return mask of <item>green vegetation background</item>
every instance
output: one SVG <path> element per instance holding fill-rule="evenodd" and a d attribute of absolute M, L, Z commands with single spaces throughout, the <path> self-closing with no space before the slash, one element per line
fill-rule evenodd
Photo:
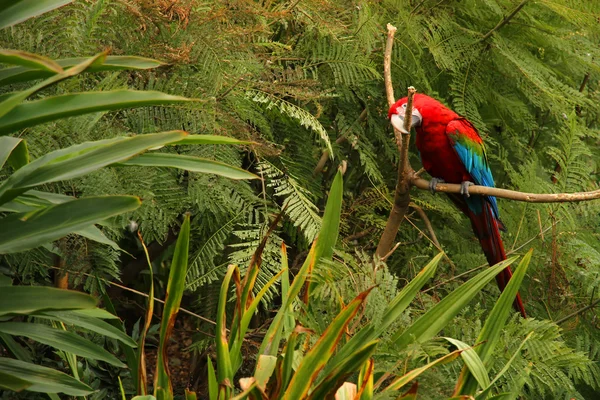
<path fill-rule="evenodd" d="M 18 134 L 27 139 L 32 157 L 84 141 L 108 138 L 121 134 L 181 129 L 192 133 L 225 135 L 258 143 L 244 148 L 224 146 L 186 147 L 188 154 L 215 159 L 248 169 L 264 178 L 264 182 L 248 182 L 159 168 L 109 168 L 46 189 L 70 195 L 134 194 L 144 201 L 138 210 L 102 230 L 139 260 L 143 254 L 129 228 L 138 225 L 158 267 L 168 261 L 185 212 L 190 212 L 192 236 L 185 307 L 213 320 L 221 280 L 229 263 L 245 266 L 274 214 L 284 210 L 284 220 L 267 242 L 257 291 L 280 269 L 280 244 L 288 244 L 291 270 L 299 267 L 319 229 L 327 190 L 341 160 L 347 161 L 341 231 L 334 260 L 317 272 L 310 313 L 300 322 L 319 333 L 345 303 L 374 283 L 380 284 L 369 297 L 363 318 L 375 321 L 386 302 L 437 252 L 418 213 L 409 214 L 398 235 L 399 247 L 375 276 L 370 261 L 389 211 L 398 156 L 389 125 L 382 76 L 382 64 L 386 22 L 398 26 L 391 69 L 398 98 L 408 85 L 437 98 L 475 123 L 485 141 L 497 186 L 530 192 L 572 192 L 598 189 L 598 162 L 600 158 L 600 2 L 556 0 L 529 1 L 506 25 L 485 36 L 520 3 L 514 0 L 330 1 L 82 0 L 0 33 L 0 45 L 58 58 L 89 56 L 108 48 L 112 55 L 138 55 L 162 60 L 168 64 L 150 72 L 122 72 L 81 75 L 40 94 L 124 88 L 151 89 L 201 100 L 192 105 L 142 108 L 124 112 L 100 113 L 37 126 Z M 541 334 L 529 342 L 525 357 L 515 362 L 501 384 L 508 389 L 530 361 L 533 365 L 524 399 L 595 398 L 600 385 L 598 312 L 593 309 L 557 326 L 552 323 L 588 304 L 600 293 L 600 203 L 562 204 L 529 204 L 499 200 L 500 213 L 508 231 L 503 237 L 507 250 L 519 255 L 534 247 L 533 258 L 520 293 L 533 320 L 510 320 L 496 362 L 499 370 L 532 328 Z M 407 324 L 466 278 L 451 279 L 486 263 L 468 223 L 443 196 L 413 190 L 413 202 L 425 210 L 448 258 L 443 260 L 430 287 L 398 322 Z M 69 271 L 70 286 L 96 293 L 108 281 L 122 280 L 124 285 L 147 292 L 147 277 L 140 262 L 112 248 L 73 235 L 57 242 Z M 42 248 L 0 257 L 1 268 L 10 269 L 21 283 L 49 283 L 56 260 Z M 444 334 L 471 343 L 477 336 L 482 321 L 498 297 L 498 290 L 490 284 Z M 448 352 L 445 343 L 434 341 L 397 354 L 392 347 L 378 349 L 376 367 L 383 371 L 404 370 L 403 359 L 411 366 Z M 450 394 L 459 369 L 451 365 L 426 373 L 420 384 L 420 399 Z M 87 366 L 88 376 L 102 392 L 97 398 L 116 395 L 118 388 L 106 373 Z M 259 328 L 278 304 L 277 287 L 269 292 L 254 327 Z M 197 332 L 190 347 L 197 355 L 209 350 L 210 337 Z M 334 150 L 323 171 L 313 174 L 324 149 Z M 142 313 L 135 305 L 124 305 L 133 325 Z M 213 326 L 193 320 L 195 330 L 212 332 Z M 411 165 L 420 166 L 417 150 L 411 147 Z M 165 267 L 158 271 L 159 282 L 166 277 Z M 115 296 L 130 296 L 115 290 Z"/>

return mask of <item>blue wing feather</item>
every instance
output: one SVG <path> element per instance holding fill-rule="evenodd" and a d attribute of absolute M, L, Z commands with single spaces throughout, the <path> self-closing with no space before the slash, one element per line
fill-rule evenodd
<path fill-rule="evenodd" d="M 455 120 L 448 125 L 447 132 L 451 142 L 461 161 L 471 176 L 475 184 L 490 187 L 495 187 L 493 176 L 487 160 L 483 143 L 478 143 L 467 136 L 461 133 L 461 129 L 472 129 L 475 134 L 477 134 L 475 128 L 465 120 Z M 481 196 L 474 196 L 466 199 L 470 209 L 478 215 L 482 210 Z M 495 218 L 499 220 L 499 212 L 495 196 L 485 196 L 491 207 Z"/>

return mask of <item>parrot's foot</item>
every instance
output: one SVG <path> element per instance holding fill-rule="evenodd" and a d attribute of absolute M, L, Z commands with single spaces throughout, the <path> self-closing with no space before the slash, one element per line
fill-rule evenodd
<path fill-rule="evenodd" d="M 463 181 L 461 184 L 461 186 L 460 193 L 466 197 L 470 197 L 469 189 L 469 186 L 473 186 L 476 185 L 472 182 L 468 181 Z"/>
<path fill-rule="evenodd" d="M 429 184 L 429 188 L 432 194 L 435 194 L 436 192 L 436 188 L 439 183 L 443 183 L 445 182 L 443 179 L 439 178 L 432 178 Z"/>

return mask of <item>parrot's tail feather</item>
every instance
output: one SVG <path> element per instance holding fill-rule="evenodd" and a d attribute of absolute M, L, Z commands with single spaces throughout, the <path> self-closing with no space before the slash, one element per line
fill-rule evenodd
<path fill-rule="evenodd" d="M 473 230 L 477 237 L 484 253 L 490 266 L 492 266 L 506 259 L 506 256 L 502 240 L 500 236 L 498 222 L 494 216 L 491 207 L 484 201 L 483 213 L 476 214 L 469 210 L 467 212 L 472 224 Z M 495 277 L 499 288 L 502 292 L 512 277 L 512 271 L 508 266 Z M 512 307 L 519 311 L 524 318 L 526 318 L 525 310 L 519 293 L 518 292 Z"/>

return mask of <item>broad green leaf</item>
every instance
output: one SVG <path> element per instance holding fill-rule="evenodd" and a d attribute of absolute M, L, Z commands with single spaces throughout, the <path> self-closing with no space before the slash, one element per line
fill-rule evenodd
<path fill-rule="evenodd" d="M 171 265 L 165 297 L 165 300 L 161 322 L 160 336 L 154 383 L 155 391 L 154 393 L 158 400 L 172 399 L 173 392 L 168 369 L 168 364 L 167 347 L 176 319 L 185 287 L 185 279 L 187 272 L 189 251 L 190 231 L 190 215 L 186 215 L 177 240 Z"/>
<path fill-rule="evenodd" d="M 206 134 L 204 135 L 190 135 L 175 144 L 180 145 L 238 145 L 255 144 L 255 142 L 249 141 L 240 140 L 233 138 L 224 136 L 214 135 L 210 135 Z"/>
<path fill-rule="evenodd" d="M 0 103 L 0 119 L 29 97 L 40 90 L 67 78 L 75 76 L 86 69 L 94 62 L 105 57 L 106 53 L 101 53 L 86 60 L 80 64 L 60 73 L 56 74 L 45 80 L 25 90 L 19 91 L 3 99 Z"/>
<path fill-rule="evenodd" d="M 448 295 L 411 325 L 408 329 L 396 333 L 392 339 L 396 344 L 399 350 L 404 348 L 411 343 L 415 341 L 422 343 L 432 338 L 446 326 L 460 311 L 464 307 L 470 302 L 481 289 L 502 270 L 515 261 L 518 257 L 513 257 L 487 269 L 475 276 Z"/>
<path fill-rule="evenodd" d="M 43 99 L 22 103 L 0 119 L 0 136 L 17 130 L 66 117 L 81 115 L 94 112 L 114 110 L 137 107 L 173 104 L 193 101 L 183 97 L 170 95 L 155 91 L 114 90 L 114 91 L 76 93 L 49 97 Z"/>
<path fill-rule="evenodd" d="M 334 365 L 354 351 L 365 343 L 379 338 L 396 320 L 406 309 L 419 291 L 434 275 L 439 262 L 445 253 L 440 253 L 424 267 L 410 283 L 405 286 L 387 306 L 383 313 L 382 320 L 375 324 L 372 323 L 365 326 L 346 343 L 334 357 L 331 365 Z M 328 373 L 331 366 L 327 366 L 325 372 Z"/>
<path fill-rule="evenodd" d="M 422 367 L 415 369 L 396 379 L 385 388 L 382 392 L 395 391 L 400 389 L 407 384 L 429 369 L 437 365 L 446 363 L 455 360 L 460 354 L 463 350 L 459 349 L 452 352 Z"/>
<path fill-rule="evenodd" d="M 447 340 L 459 349 L 462 350 L 461 356 L 466 366 L 482 388 L 490 385 L 489 375 L 482 361 L 474 348 L 459 340 L 448 337 L 444 337 Z"/>
<path fill-rule="evenodd" d="M 38 311 L 49 310 L 64 310 L 87 309 L 95 308 L 97 301 L 95 298 L 87 294 L 80 292 L 41 286 L 12 286 L 8 287 L 3 287 L 0 291 L 0 315 L 15 314 L 30 314 Z"/>
<path fill-rule="evenodd" d="M 147 58 L 131 56 L 107 56 L 105 60 L 100 64 L 96 63 L 90 66 L 85 72 L 115 71 L 133 69 L 142 70 L 155 68 L 164 65 L 159 61 Z M 29 68 L 20 66 L 22 67 L 15 67 L 0 69 L 0 85 L 4 85 L 39 79 L 45 79 L 55 74 L 46 70 Z M 81 63 L 87 58 L 85 57 L 79 57 L 75 58 L 60 59 L 53 61 L 61 68 L 68 68 Z"/>
<path fill-rule="evenodd" d="M 119 367 L 126 367 L 117 358 L 101 347 L 82 337 L 72 332 L 52 328 L 46 325 L 37 323 L 15 322 L 5 322 L 0 324 L 0 332 L 16 336 L 26 337 L 36 341 L 53 347 L 60 350 L 74 354 L 79 356 L 96 360 L 100 360 Z"/>
<path fill-rule="evenodd" d="M 85 198 L 53 206 L 28 214 L 14 213 L 0 220 L 3 228 L 0 232 L 0 254 L 17 252 L 36 247 L 60 238 L 68 234 L 84 228 L 96 222 L 116 215 L 135 210 L 141 203 L 137 197 L 129 196 L 105 196 Z"/>
<path fill-rule="evenodd" d="M 93 392 L 93 389 L 70 376 L 56 370 L 17 360 L 0 357 L 0 372 L 1 372 L 32 383 L 26 390 L 44 393 L 64 393 L 71 396 L 84 396 Z"/>
<path fill-rule="evenodd" d="M 19 50 L 5 49 L 0 49 L 0 63 L 24 66 L 32 69 L 43 70 L 52 74 L 64 72 L 63 71 L 62 67 L 52 60 L 43 56 Z"/>
<path fill-rule="evenodd" d="M 0 170 L 7 161 L 14 169 L 18 169 L 25 165 L 29 162 L 29 155 L 26 143 L 23 139 L 6 136 L 0 136 Z"/>
<path fill-rule="evenodd" d="M 0 29 L 6 28 L 47 12 L 72 2 L 74 0 L 10 0 L 12 4 L 8 5 L 8 4 L 0 6 Z"/>
<path fill-rule="evenodd" d="M 512 305 L 529 265 L 533 251 L 532 248 L 523 258 L 486 320 L 476 341 L 483 344 L 477 348 L 477 352 L 485 366 L 489 365 L 493 353 L 502 333 L 503 329 L 512 309 Z M 458 394 L 474 395 L 478 387 L 478 382 L 471 374 L 468 369 L 463 368 L 457 386 L 460 388 Z"/>
<path fill-rule="evenodd" d="M 96 242 L 108 245 L 109 246 L 116 250 L 123 251 L 116 242 L 113 241 L 106 237 L 103 232 L 94 225 L 89 226 L 84 228 L 76 231 L 74 233 Z"/>
<path fill-rule="evenodd" d="M 197 400 L 197 395 L 195 392 L 189 391 L 190 390 L 186 388 L 185 391 L 185 400 Z"/>
<path fill-rule="evenodd" d="M 485 400 L 496 383 L 509 369 L 514 360 L 521 354 L 521 351 L 525 344 L 533 334 L 535 332 L 531 331 L 525 338 L 521 343 L 515 352 L 494 379 L 489 383 L 487 387 L 482 385 L 483 390 L 476 396 L 476 400 Z"/>
<path fill-rule="evenodd" d="M 321 380 L 321 382 L 310 394 L 308 399 L 315 400 L 330 398 L 332 393 L 335 393 L 347 378 L 359 370 L 371 356 L 375 350 L 379 341 L 375 340 L 367 343 L 353 353 L 341 360 L 331 368 L 331 372 Z"/>
<path fill-rule="evenodd" d="M 99 308 L 91 308 L 93 309 L 88 309 L 74 310 L 70 313 L 80 316 L 90 317 L 102 319 L 119 319 L 119 317 L 110 313 L 109 311 Z"/>
<path fill-rule="evenodd" d="M 341 212 L 343 187 L 343 180 L 339 171 L 338 171 L 331 188 L 325 209 L 321 230 L 308 255 L 290 287 L 287 298 L 282 299 L 282 306 L 277 313 L 273 321 L 269 327 L 259 350 L 259 354 L 265 354 L 276 355 L 278 350 L 283 328 L 284 319 L 289 315 L 288 311 L 291 306 L 300 292 L 308 275 L 316 263 L 317 259 L 323 254 L 332 254 L 339 232 L 339 224 Z M 318 244 L 322 241 L 328 245 Z"/>
<path fill-rule="evenodd" d="M 259 179 L 259 177 L 247 171 L 240 168 L 231 166 L 227 164 L 207 159 L 191 156 L 168 153 L 145 153 L 121 163 L 121 165 L 149 166 L 178 168 L 194 172 L 207 173 L 214 174 L 232 179 Z"/>
<path fill-rule="evenodd" d="M 117 138 L 92 142 L 88 142 L 51 152 L 33 161 L 13 174 L 0 185 L 0 204 L 13 199 L 28 189 L 42 184 L 79 177 L 106 166 L 123 161 L 153 147 L 163 145 L 172 141 L 177 141 L 187 135 L 184 131 L 172 131 L 159 133 Z"/>
<path fill-rule="evenodd" d="M 0 339 L 4 344 L 6 349 L 12 354 L 13 354 L 16 359 L 27 362 L 33 362 L 33 357 L 30 351 L 24 347 L 19 344 L 12 336 L 4 333 L 0 333 Z"/>
<path fill-rule="evenodd" d="M 292 400 L 305 398 L 312 384 L 316 379 L 320 371 L 331 357 L 347 326 L 357 313 L 359 308 L 363 303 L 371 289 L 361 293 L 345 307 L 342 310 L 334 319 L 309 352 L 305 355 L 291 380 L 283 398 L 287 400 Z"/>
<path fill-rule="evenodd" d="M 130 337 L 121 330 L 110 324 L 100 319 L 72 311 L 46 311 L 48 312 L 36 313 L 36 317 L 49 319 L 63 322 L 66 324 L 74 325 L 104 336 L 115 339 L 130 347 L 137 347 L 137 343 Z"/>
<path fill-rule="evenodd" d="M 19 392 L 26 389 L 32 385 L 32 383 L 26 380 L 10 374 L 0 371 L 0 389 L 9 390 L 15 392 Z"/>

